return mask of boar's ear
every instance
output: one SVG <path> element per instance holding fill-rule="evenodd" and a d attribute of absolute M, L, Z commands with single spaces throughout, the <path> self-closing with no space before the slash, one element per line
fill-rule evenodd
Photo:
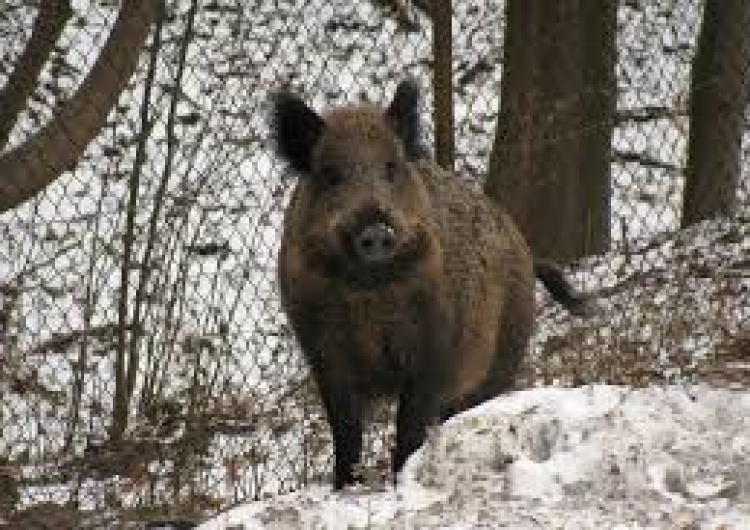
<path fill-rule="evenodd" d="M 322 134 L 324 123 L 323 119 L 297 96 L 286 92 L 277 92 L 272 95 L 272 132 L 274 136 L 277 150 L 290 164 L 295 169 L 302 172 L 309 172 L 311 168 L 311 160 L 312 150 Z"/>
<path fill-rule="evenodd" d="M 420 141 L 421 133 L 421 126 L 419 113 L 420 89 L 416 80 L 412 78 L 407 78 L 398 85 L 393 99 L 386 112 L 386 116 L 397 134 L 403 143 L 407 157 L 411 159 L 417 159 L 426 155 L 425 150 Z"/>

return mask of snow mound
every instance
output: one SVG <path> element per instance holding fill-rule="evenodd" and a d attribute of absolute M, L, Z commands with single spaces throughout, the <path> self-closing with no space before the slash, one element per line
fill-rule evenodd
<path fill-rule="evenodd" d="M 396 489 L 334 493 L 325 485 L 235 508 L 202 525 L 201 530 L 240 528 L 447 528 L 663 528 L 750 529 L 750 390 L 711 389 L 705 386 L 632 389 L 601 384 L 571 389 L 543 388 L 521 391 L 497 398 L 459 416 L 433 431 L 424 447 L 409 460 Z"/>

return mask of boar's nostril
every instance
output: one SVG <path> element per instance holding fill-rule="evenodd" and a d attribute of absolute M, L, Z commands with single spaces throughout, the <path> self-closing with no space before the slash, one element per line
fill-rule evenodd
<path fill-rule="evenodd" d="M 391 260 L 395 254 L 396 240 L 395 230 L 390 226 L 384 223 L 376 223 L 366 227 L 355 237 L 354 244 L 357 255 L 365 264 L 382 264 Z"/>

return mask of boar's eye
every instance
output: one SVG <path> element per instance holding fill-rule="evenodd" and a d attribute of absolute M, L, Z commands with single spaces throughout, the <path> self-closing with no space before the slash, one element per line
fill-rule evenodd
<path fill-rule="evenodd" d="M 321 185 L 325 188 L 329 188 L 334 187 L 340 184 L 344 180 L 344 176 L 342 171 L 338 167 L 334 166 L 324 166 L 321 170 L 319 176 L 319 181 Z"/>

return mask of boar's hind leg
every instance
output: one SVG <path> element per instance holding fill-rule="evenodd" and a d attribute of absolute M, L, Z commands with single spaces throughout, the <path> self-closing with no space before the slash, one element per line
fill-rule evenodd
<path fill-rule="evenodd" d="M 507 314 L 501 325 L 498 335 L 498 343 L 495 358 L 483 382 L 476 390 L 443 408 L 440 415 L 442 422 L 453 416 L 494 398 L 508 391 L 514 387 L 516 376 L 528 349 L 528 345 L 532 330 L 534 314 L 533 300 L 530 296 L 525 298 L 525 303 L 520 299 L 514 307 L 515 311 L 511 314 Z"/>

